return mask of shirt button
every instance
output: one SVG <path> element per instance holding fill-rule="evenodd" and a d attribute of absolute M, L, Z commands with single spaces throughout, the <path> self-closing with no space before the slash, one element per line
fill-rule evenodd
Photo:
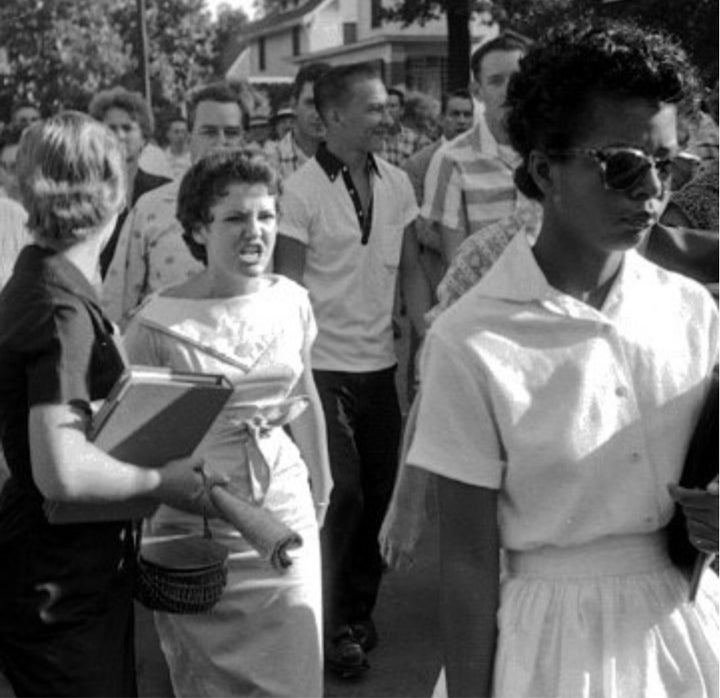
<path fill-rule="evenodd" d="M 627 397 L 628 393 L 628 389 L 624 386 L 620 386 L 616 388 L 615 393 L 617 397 L 623 398 Z"/>

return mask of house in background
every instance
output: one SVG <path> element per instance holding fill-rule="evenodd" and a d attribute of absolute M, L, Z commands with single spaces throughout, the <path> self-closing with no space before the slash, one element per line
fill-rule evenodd
<path fill-rule="evenodd" d="M 439 96 L 446 86 L 447 54 L 446 24 L 444 18 L 430 21 L 422 26 L 415 24 L 405 27 L 397 23 L 385 23 L 381 21 L 382 0 L 283 0 L 278 8 L 263 18 L 244 26 L 229 57 L 226 75 L 229 79 L 248 79 L 252 82 L 272 82 L 276 80 L 292 78 L 304 63 L 322 61 L 335 65 L 368 60 L 376 64 L 387 85 L 403 84 L 408 88 Z M 473 44 L 479 40 L 478 32 L 493 30 L 478 22 L 473 25 Z"/>

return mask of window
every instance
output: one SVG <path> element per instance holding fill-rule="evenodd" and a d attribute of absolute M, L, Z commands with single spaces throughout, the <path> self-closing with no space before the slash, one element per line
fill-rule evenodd
<path fill-rule="evenodd" d="M 382 11 L 382 0 L 371 0 L 371 28 L 376 28 L 380 27 L 382 23 L 382 19 L 381 15 Z"/>
<path fill-rule="evenodd" d="M 346 45 L 354 43 L 357 41 L 357 23 L 353 22 L 344 22 L 343 25 L 343 44 Z"/>
<path fill-rule="evenodd" d="M 296 56 L 300 55 L 300 27 L 295 25 L 292 29 L 292 55 Z"/>
<path fill-rule="evenodd" d="M 258 65 L 260 71 L 266 71 L 266 54 L 265 37 L 260 37 L 258 41 Z"/>

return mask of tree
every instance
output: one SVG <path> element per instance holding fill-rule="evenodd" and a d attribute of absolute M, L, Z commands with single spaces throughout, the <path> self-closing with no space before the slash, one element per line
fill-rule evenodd
<path fill-rule="evenodd" d="M 4 50 L 4 59 L 0 68 L 0 119 L 7 120 L 13 102 L 26 99 L 36 102 L 46 114 L 62 108 L 86 109 L 91 98 L 99 90 L 118 84 L 142 92 L 144 84 L 138 74 L 139 52 L 136 0 L 0 0 L 0 45 Z M 161 107 L 181 104 L 189 89 L 216 77 L 218 73 L 218 28 L 230 32 L 226 16 L 221 24 L 214 24 L 203 0 L 147 0 L 146 17 L 153 106 Z M 239 15 L 234 15 L 232 21 L 239 21 Z"/>
<path fill-rule="evenodd" d="M 603 3 L 598 0 L 396 0 L 395 4 L 383 12 L 386 19 L 403 22 L 404 27 L 414 22 L 422 23 L 445 14 L 448 25 L 449 78 L 452 87 L 467 82 L 468 71 L 466 67 L 468 48 L 464 38 L 468 32 L 466 23 L 471 11 L 489 12 L 502 28 L 513 30 L 534 39 L 539 39 L 550 29 L 567 20 L 605 16 L 633 20 L 644 26 L 661 29 L 677 37 L 709 83 L 716 79 L 718 67 L 718 0 L 629 0 L 613 3 Z"/>
<path fill-rule="evenodd" d="M 382 10 L 384 20 L 401 22 L 404 27 L 416 22 L 422 25 L 445 14 L 447 26 L 448 46 L 448 81 L 450 90 L 466 87 L 468 82 L 470 45 L 469 22 L 472 10 L 484 10 L 488 3 L 474 0 L 404 0 Z"/>
<path fill-rule="evenodd" d="M 215 70 L 219 75 L 223 70 L 226 55 L 234 49 L 236 49 L 236 40 L 240 32 L 249 21 L 247 14 L 241 9 L 236 9 L 227 4 L 221 4 L 217 9 L 215 25 L 215 55 L 216 59 Z"/>
<path fill-rule="evenodd" d="M 149 59 L 153 105 L 159 107 L 181 104 L 190 89 L 215 77 L 216 59 L 215 27 L 205 6 L 205 0 L 146 0 L 146 21 L 149 51 Z M 122 0 L 112 14 L 112 20 L 123 41 L 133 47 L 134 70 L 123 77 L 123 84 L 134 89 L 142 90 L 142 84 L 136 71 L 137 59 L 141 54 L 138 43 L 139 36 L 135 3 L 131 0 Z"/>
<path fill-rule="evenodd" d="M 114 0 L 35 0 L 34 2 L 4 0 L 0 5 L 0 45 L 5 48 L 6 60 L 4 74 L 0 75 L 0 118 L 7 120 L 13 103 L 22 100 L 37 102 L 45 111 L 54 111 L 61 108 L 86 108 L 90 96 L 101 87 L 117 80 L 132 66 L 130 54 L 107 17 Z"/>

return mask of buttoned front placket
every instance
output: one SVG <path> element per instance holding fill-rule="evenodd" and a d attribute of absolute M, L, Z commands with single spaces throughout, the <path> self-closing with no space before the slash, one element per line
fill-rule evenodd
<path fill-rule="evenodd" d="M 641 397 L 642 386 L 637 385 L 634 378 L 637 374 L 627 350 L 630 345 L 624 335 L 621 315 L 623 296 L 622 285 L 619 278 L 613 286 L 602 309 L 598 310 L 568 295 L 553 290 L 542 304 L 548 311 L 570 317 L 586 326 L 588 332 L 596 336 L 595 341 L 605 343 L 611 352 L 613 359 L 607 378 L 614 386 L 612 393 L 616 399 L 615 403 L 607 406 L 607 410 L 613 410 L 619 415 L 628 432 L 623 438 L 623 449 L 621 458 L 625 461 L 621 470 L 630 478 L 642 480 L 642 486 L 637 490 L 646 493 L 645 501 L 637 501 L 638 526 L 648 531 L 657 530 L 662 516 L 661 499 L 665 495 L 664 484 L 659 482 L 658 474 L 654 468 L 642 414 Z M 618 481 L 618 487 L 623 487 L 623 483 Z"/>

